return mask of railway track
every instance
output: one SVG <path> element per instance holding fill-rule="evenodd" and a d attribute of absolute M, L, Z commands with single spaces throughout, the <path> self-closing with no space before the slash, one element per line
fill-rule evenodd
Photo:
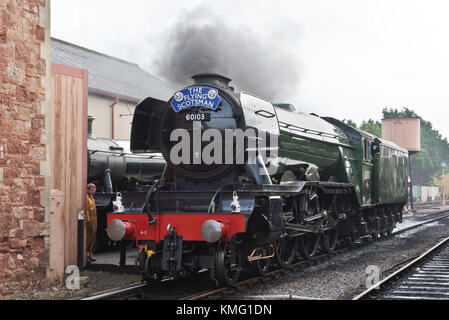
<path fill-rule="evenodd" d="M 449 299 L 449 237 L 448 237 L 407 264 L 381 281 L 357 296 L 352 300 L 425 300 Z"/>
<path fill-rule="evenodd" d="M 346 247 L 336 250 L 332 253 L 324 254 L 319 255 L 310 260 L 301 260 L 286 268 L 277 269 L 270 272 L 263 276 L 255 276 L 237 283 L 231 287 L 226 287 L 208 290 L 184 296 L 177 300 L 212 300 L 219 299 L 237 292 L 241 292 L 250 288 L 274 279 L 282 277 L 285 273 L 303 271 L 310 267 L 328 260 L 336 255 L 345 253 L 368 245 L 373 241 L 381 241 L 430 223 L 449 217 L 449 211 L 442 215 L 393 232 L 391 236 L 368 241 L 356 245 L 352 247 Z M 81 300 L 118 300 L 151 298 L 151 295 L 146 296 L 145 291 L 148 287 L 148 284 L 138 284 L 125 288 L 114 289 L 94 294 Z M 292 297 L 289 299 L 307 299 L 307 297 Z"/>
<path fill-rule="evenodd" d="M 352 249 L 350 248 L 342 248 L 331 254 L 324 254 L 317 256 L 310 260 L 302 260 L 286 268 L 278 269 L 270 272 L 263 276 L 257 276 L 237 283 L 231 287 L 226 287 L 191 295 L 178 300 L 201 300 L 206 299 L 213 300 L 222 298 L 235 292 L 241 292 L 252 287 L 262 284 L 266 282 L 280 277 L 289 272 L 303 271 L 311 266 L 316 265 L 330 259 L 334 255 L 343 253 Z"/>
<path fill-rule="evenodd" d="M 287 268 L 278 269 L 266 274 L 265 276 L 259 276 L 239 282 L 232 287 L 226 287 L 200 293 L 185 297 L 179 300 L 191 300 L 214 299 L 218 299 L 227 295 L 229 295 L 235 292 L 240 292 L 261 283 L 266 282 L 274 278 L 279 278 L 284 274 L 289 272 L 302 271 L 309 267 L 330 259 L 336 255 L 345 253 L 349 251 L 354 250 L 369 244 L 369 241 L 357 245 L 353 247 L 346 247 L 336 250 L 332 253 L 319 255 L 311 260 L 302 260 L 294 264 Z M 424 225 L 449 217 L 449 213 L 445 213 L 444 215 L 413 225 L 393 232 L 393 233 L 390 237 L 386 237 L 374 240 L 375 241 L 380 241 L 417 228 Z M 303 297 L 304 300 L 310 300 L 306 297 Z"/>
<path fill-rule="evenodd" d="M 140 300 L 144 298 L 143 296 L 144 290 L 148 283 L 143 283 L 141 284 L 136 284 L 126 287 L 122 288 L 118 288 L 105 291 L 96 293 L 97 294 L 81 299 L 82 300 L 125 300 L 138 299 Z"/>

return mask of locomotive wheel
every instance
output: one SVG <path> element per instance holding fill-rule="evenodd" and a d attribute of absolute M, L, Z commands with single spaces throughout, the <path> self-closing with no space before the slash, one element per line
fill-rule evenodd
<path fill-rule="evenodd" d="M 377 232 L 372 232 L 371 235 L 371 240 L 379 240 L 377 239 L 381 238 L 381 233 L 380 233 L 376 231 Z"/>
<path fill-rule="evenodd" d="M 395 227 L 394 227 L 390 225 L 388 225 L 388 227 L 386 228 L 385 235 L 383 236 L 387 237 L 390 237 L 392 234 Z"/>
<path fill-rule="evenodd" d="M 337 245 L 338 241 L 338 234 L 339 236 L 338 226 L 330 230 L 325 231 L 322 235 L 321 238 L 321 248 L 322 248 L 324 252 L 329 253 L 333 252 L 335 249 Z"/>
<path fill-rule="evenodd" d="M 308 260 L 310 260 L 317 254 L 319 246 L 320 235 L 318 234 L 317 234 L 310 233 L 299 236 L 297 241 L 298 253 L 304 258 Z"/>
<path fill-rule="evenodd" d="M 141 252 L 139 255 L 139 269 L 143 277 L 146 281 L 148 281 L 153 278 L 154 279 L 156 275 L 154 272 L 152 272 L 151 264 L 150 259 L 145 252 Z"/>
<path fill-rule="evenodd" d="M 356 240 L 359 238 L 354 234 L 352 234 L 344 239 L 344 245 L 350 247 L 350 248 L 354 248 L 356 245 Z"/>
<path fill-rule="evenodd" d="M 389 215 L 389 220 L 388 218 L 389 224 L 387 230 L 387 236 L 391 236 L 393 232 L 393 231 L 396 227 L 396 221 L 395 223 L 393 215 Z"/>
<path fill-rule="evenodd" d="M 331 229 L 324 231 L 321 237 L 321 246 L 322 250 L 326 253 L 330 253 L 334 251 L 338 243 L 339 233 L 339 229 L 338 225 L 335 225 L 335 227 Z M 332 223 L 334 223 L 334 217 L 330 217 L 325 220 L 324 226 L 328 226 Z"/>
<path fill-rule="evenodd" d="M 226 242 L 220 242 L 217 248 L 215 262 L 215 267 L 216 277 L 220 284 L 221 285 L 226 285 L 231 286 L 235 284 L 238 280 L 240 275 L 239 257 L 236 250 L 232 250 L 230 243 Z"/>
<path fill-rule="evenodd" d="M 287 267 L 292 264 L 295 258 L 296 252 L 296 247 L 297 247 L 295 239 L 291 239 L 287 237 L 286 237 L 275 240 L 276 256 L 278 264 L 282 267 Z"/>
<path fill-rule="evenodd" d="M 384 236 L 387 237 L 391 236 L 394 229 L 395 228 L 393 219 L 390 215 L 386 215 L 385 217 L 386 221 L 386 225 L 385 232 Z"/>
<path fill-rule="evenodd" d="M 148 280 L 154 276 L 151 271 L 150 260 L 150 256 L 149 258 L 145 252 L 146 251 L 140 251 L 136 257 L 135 262 L 135 266 L 140 272 L 144 279 Z"/>
<path fill-rule="evenodd" d="M 306 234 L 299 236 L 297 240 L 297 250 L 300 255 L 304 258 L 309 260 L 315 256 L 318 251 L 320 239 L 320 234 L 316 233 L 306 233 Z M 301 222 L 306 218 L 311 217 L 320 213 L 321 209 L 319 198 L 317 193 L 313 190 L 309 190 L 306 197 L 303 201 L 301 208 L 298 213 Z M 293 210 L 297 210 L 297 206 L 295 203 L 293 206 Z"/>
<path fill-rule="evenodd" d="M 263 276 L 264 275 L 268 272 L 272 263 L 272 258 L 268 259 L 263 259 L 256 261 L 257 270 L 259 274 Z M 264 246 L 262 254 L 265 256 L 270 256 L 274 253 L 273 252 L 274 249 L 272 245 L 270 245 L 265 247 Z"/>
<path fill-rule="evenodd" d="M 140 251 L 137 255 L 135 259 L 135 268 L 140 271 L 141 274 L 145 277 L 146 277 L 145 272 L 145 264 L 147 255 L 146 254 L 144 251 Z"/>
<path fill-rule="evenodd" d="M 383 227 L 380 233 L 380 236 L 383 237 L 387 237 L 388 235 L 387 231 L 389 222 L 387 217 L 384 215 L 381 216 L 382 227 Z"/>

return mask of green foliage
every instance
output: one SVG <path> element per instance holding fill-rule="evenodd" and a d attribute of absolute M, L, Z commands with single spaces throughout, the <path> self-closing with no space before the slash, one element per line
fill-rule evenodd
<path fill-rule="evenodd" d="M 370 133 L 373 134 L 378 137 L 381 137 L 382 132 L 381 128 L 381 124 L 379 121 L 375 121 L 371 119 L 367 120 L 369 121 L 363 121 L 361 125 L 360 124 L 360 129 L 362 130 Z"/>
<path fill-rule="evenodd" d="M 353 120 L 349 119 L 343 119 L 342 122 L 347 124 L 353 127 L 370 133 L 375 135 L 379 137 L 381 137 L 381 124 L 379 121 L 375 121 L 371 119 L 367 121 L 363 121 L 361 125 L 359 127 Z"/>
<path fill-rule="evenodd" d="M 405 107 L 402 107 L 404 108 L 400 111 L 399 111 L 395 108 L 384 108 L 382 111 L 384 119 L 391 118 L 400 118 L 398 117 L 412 118 L 419 117 L 414 111 L 409 109 Z"/>
<path fill-rule="evenodd" d="M 354 121 L 350 119 L 343 119 L 342 122 L 347 124 L 355 128 L 358 128 L 357 124 Z"/>

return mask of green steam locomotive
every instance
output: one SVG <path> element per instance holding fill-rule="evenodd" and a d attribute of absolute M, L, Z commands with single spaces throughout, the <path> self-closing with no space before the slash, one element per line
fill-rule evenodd
<path fill-rule="evenodd" d="M 320 251 L 332 252 L 340 245 L 351 245 L 364 239 L 390 235 L 397 222 L 402 222 L 402 209 L 407 201 L 409 160 L 407 151 L 390 142 L 359 130 L 335 119 L 297 112 L 289 104 L 276 104 L 244 92 L 237 92 L 229 85 L 230 79 L 216 74 L 202 74 L 193 77 L 194 84 L 177 92 L 168 102 L 147 98 L 137 106 L 132 124 L 131 147 L 132 152 L 161 152 L 167 163 L 160 179 L 144 190 L 130 192 L 123 195 L 125 211 L 108 214 L 108 236 L 114 240 L 136 240 L 140 250 L 138 265 L 145 278 L 174 278 L 206 268 L 218 283 L 231 285 L 239 279 L 242 270 L 253 265 L 261 275 L 267 273 L 274 264 L 285 268 L 299 257 L 310 259 Z"/>

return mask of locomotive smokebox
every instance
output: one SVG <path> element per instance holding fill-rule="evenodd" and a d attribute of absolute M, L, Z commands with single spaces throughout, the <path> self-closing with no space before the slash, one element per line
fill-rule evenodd
<path fill-rule="evenodd" d="M 229 85 L 231 79 L 213 72 L 193 75 L 194 84 L 176 92 L 168 102 L 148 98 L 138 105 L 134 114 L 131 138 L 131 151 L 136 152 L 161 152 L 170 170 L 183 177 L 189 178 L 195 181 L 202 180 L 212 181 L 229 175 L 230 172 L 244 176 L 251 176 L 259 184 L 270 184 L 269 174 L 263 164 L 259 152 L 274 153 L 274 158 L 279 145 L 279 128 L 276 112 L 271 102 L 243 92 L 236 93 Z M 263 171 L 268 173 L 263 177 L 258 173 Z"/>

